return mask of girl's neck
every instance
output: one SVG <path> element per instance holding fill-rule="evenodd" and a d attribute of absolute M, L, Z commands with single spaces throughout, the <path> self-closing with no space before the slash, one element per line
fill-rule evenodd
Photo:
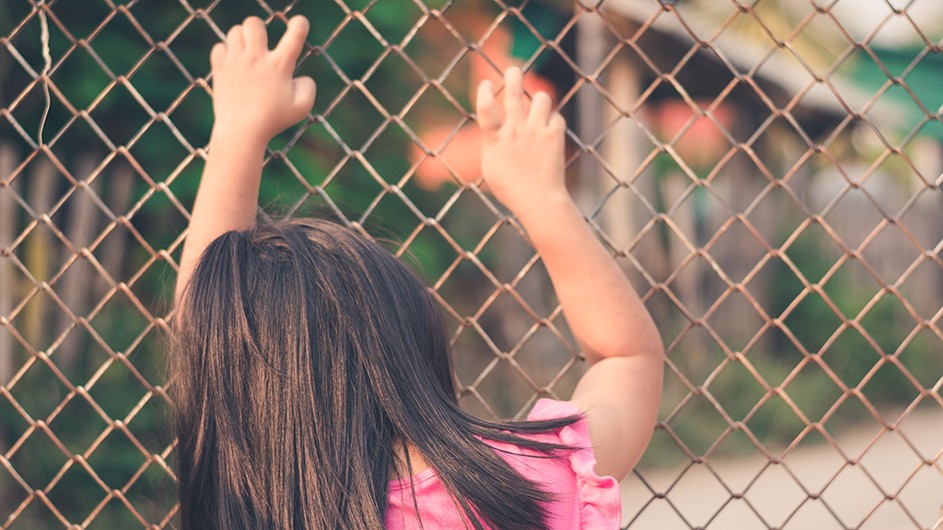
<path fill-rule="evenodd" d="M 391 480 L 407 478 L 411 475 L 415 475 L 429 468 L 430 467 L 420 452 L 412 445 L 407 443 L 405 452 L 402 443 L 398 440 L 393 444 L 394 458 L 394 467 L 391 471 Z M 408 451 L 409 459 L 411 466 L 411 470 L 407 467 L 406 460 L 406 451 Z"/>

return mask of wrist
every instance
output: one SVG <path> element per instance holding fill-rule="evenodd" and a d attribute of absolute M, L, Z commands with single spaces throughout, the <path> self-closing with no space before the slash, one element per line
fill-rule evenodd
<path fill-rule="evenodd" d="M 528 206 L 516 209 L 514 213 L 520 222 L 529 230 L 545 224 L 561 217 L 561 215 L 575 211 L 579 213 L 578 209 L 565 188 L 555 191 L 551 191 L 535 196 Z"/>
<path fill-rule="evenodd" d="M 209 144 L 211 148 L 221 148 L 225 149 L 230 148 L 242 151 L 248 150 L 263 153 L 270 140 L 263 134 L 259 134 L 258 130 L 250 127 L 239 126 L 225 122 L 216 121 L 212 129 Z"/>

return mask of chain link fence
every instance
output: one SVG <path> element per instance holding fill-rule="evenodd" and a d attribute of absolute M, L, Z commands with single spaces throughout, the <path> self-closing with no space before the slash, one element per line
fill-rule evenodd
<path fill-rule="evenodd" d="M 424 274 L 449 318 L 463 406 L 485 416 L 520 416 L 540 396 L 567 397 L 584 368 L 539 260 L 502 207 L 478 188 L 478 145 L 470 96 L 472 87 L 512 64 L 525 65 L 527 91 L 548 90 L 568 120 L 568 184 L 592 226 L 624 266 L 661 328 L 668 350 L 664 407 L 651 449 L 623 485 L 626 528 L 919 528 L 940 529 L 943 500 L 943 334 L 942 141 L 943 6 L 933 0 L 676 0 L 537 1 L 463 0 L 231 1 L 7 0 L 0 5 L 0 522 L 3 528 L 174 528 L 173 440 L 168 432 L 164 337 L 174 276 L 211 124 L 208 51 L 230 26 L 250 14 L 264 18 L 277 37 L 288 14 L 306 14 L 313 30 L 298 70 L 319 80 L 319 95 L 312 118 L 274 140 L 268 153 L 262 192 L 263 216 L 320 211 L 394 242 L 393 249 Z"/>

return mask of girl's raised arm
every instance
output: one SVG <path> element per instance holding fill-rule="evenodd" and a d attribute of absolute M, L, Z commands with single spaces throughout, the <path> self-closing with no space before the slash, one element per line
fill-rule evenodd
<path fill-rule="evenodd" d="M 195 264 L 208 244 L 226 231 L 246 229 L 254 225 L 265 149 L 272 137 L 302 119 L 312 110 L 315 94 L 315 82 L 309 77 L 293 78 L 293 71 L 309 30 L 309 23 L 304 17 L 296 16 L 289 20 L 287 30 L 276 47 L 269 51 L 265 25 L 260 18 L 250 17 L 229 31 L 225 41 L 214 46 L 210 56 L 213 75 L 213 96 L 214 124 L 209 145 L 208 156 L 192 213 L 180 263 L 174 299 L 178 300 Z"/>
<path fill-rule="evenodd" d="M 485 81 L 479 89 L 477 103 L 478 120 L 484 135 L 482 165 L 485 182 L 496 197 L 518 217 L 546 266 L 570 327 L 591 366 L 574 391 L 571 402 L 586 413 L 597 462 L 596 473 L 622 479 L 634 467 L 650 440 L 656 420 L 661 391 L 664 357 L 660 336 L 649 314 L 614 259 L 596 238 L 567 192 L 564 179 L 565 120 L 553 111 L 550 96 L 538 92 L 528 109 L 524 98 L 521 69 L 513 68 L 505 72 L 504 117 L 498 115 L 491 84 Z"/>

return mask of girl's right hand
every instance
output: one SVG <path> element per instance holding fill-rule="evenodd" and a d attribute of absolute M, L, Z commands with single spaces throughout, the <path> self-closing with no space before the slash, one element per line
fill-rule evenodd
<path fill-rule="evenodd" d="M 266 28 L 262 20 L 255 16 L 246 18 L 244 22 L 231 28 L 225 41 L 214 45 L 210 56 L 213 75 L 213 104 L 216 128 L 261 141 L 263 146 L 277 134 L 303 119 L 311 110 L 315 99 L 316 85 L 310 77 L 293 77 L 294 67 L 304 46 L 309 27 L 308 20 L 301 16 L 296 16 L 289 20 L 286 31 L 275 48 L 269 50 Z"/>
<path fill-rule="evenodd" d="M 482 170 L 485 183 L 496 198 L 520 218 L 561 200 L 570 201 L 565 184 L 565 169 L 564 150 L 566 125 L 563 117 L 552 110 L 552 100 L 546 93 L 540 92 L 535 95 L 528 110 L 523 90 L 521 69 L 513 66 L 504 72 L 504 117 L 499 115 L 491 83 L 487 80 L 479 86 L 477 100 L 477 116 L 483 135 Z"/>

